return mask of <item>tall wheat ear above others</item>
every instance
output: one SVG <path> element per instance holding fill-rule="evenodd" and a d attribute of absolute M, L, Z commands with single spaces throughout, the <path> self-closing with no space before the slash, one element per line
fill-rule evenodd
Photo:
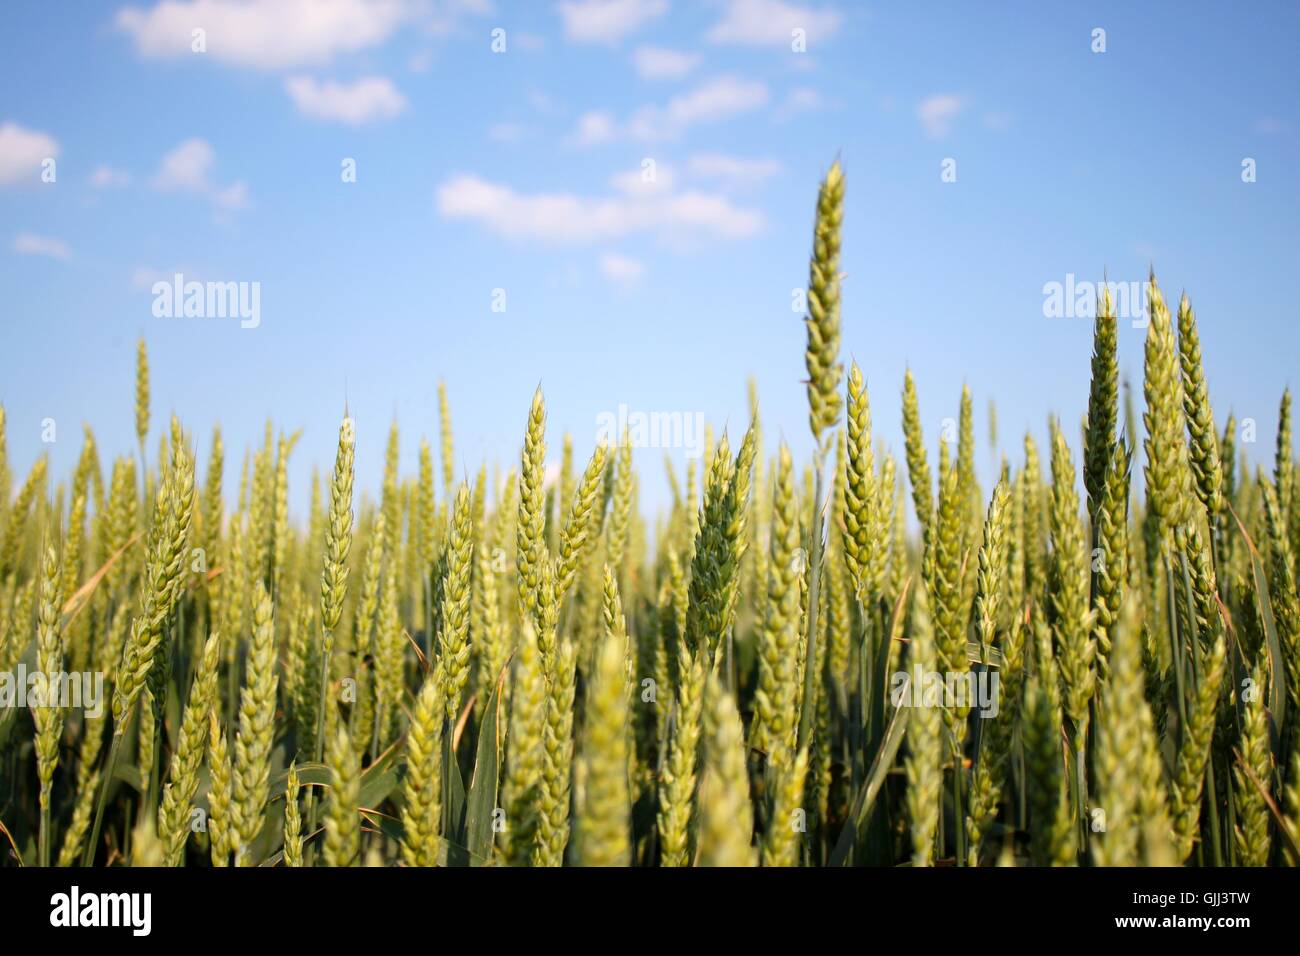
<path fill-rule="evenodd" d="M 818 194 L 808 291 L 807 345 L 805 351 L 810 428 L 817 439 L 837 421 L 840 408 L 839 384 L 843 369 L 839 363 L 840 329 L 840 250 L 844 195 L 844 176 L 837 160 L 831 167 L 823 181 Z"/>

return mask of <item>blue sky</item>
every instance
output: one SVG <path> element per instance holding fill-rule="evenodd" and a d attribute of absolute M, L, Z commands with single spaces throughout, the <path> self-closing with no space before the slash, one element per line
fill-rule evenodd
<path fill-rule="evenodd" d="M 204 451 L 217 420 L 227 436 L 228 481 L 267 417 L 304 434 L 291 472 L 298 500 L 314 462 L 328 468 L 345 399 L 358 421 L 360 483 L 376 490 L 387 426 L 395 414 L 403 428 L 403 470 L 413 471 L 418 435 L 437 441 L 437 381 L 446 380 L 455 416 L 458 471 L 515 459 L 533 387 L 546 389 L 553 456 L 566 429 L 585 459 L 603 411 L 701 412 L 718 427 L 743 428 L 747 376 L 758 380 L 767 437 L 808 453 L 800 320 L 791 293 L 805 283 L 816 182 L 837 155 L 847 173 L 843 355 L 858 359 L 869 381 L 877 435 L 897 449 L 903 368 L 914 368 L 931 446 L 967 382 L 975 394 L 981 467 L 990 468 L 984 409 L 997 401 L 1000 439 L 1016 459 L 1025 428 L 1041 436 L 1051 410 L 1075 423 L 1087 404 L 1089 320 L 1044 316 L 1044 285 L 1068 278 L 1141 281 L 1152 263 L 1170 300 L 1186 288 L 1198 313 L 1214 410 L 1258 421 L 1253 460 L 1271 462 L 1279 393 L 1293 381 L 1300 338 L 1291 283 L 1300 263 L 1296 39 L 1300 10 L 1291 4 L 828 3 L 811 0 L 634 0 L 508 3 L 503 0 L 181 0 L 65 6 L 22 0 L 5 5 L 0 33 L 0 288 L 5 309 L 0 385 L 15 472 L 48 449 L 61 476 L 74 464 L 82 421 L 93 425 L 105 454 L 132 449 L 134 340 L 146 338 L 152 361 L 155 430 L 176 409 Z M 154 316 L 152 282 L 179 272 L 190 280 L 259 283 L 260 323 Z M 659 449 L 638 450 L 647 511 L 665 500 Z M 1142 330 L 1122 326 L 1121 363 L 1140 378 Z M 58 442 L 41 444 L 44 418 L 58 422 Z M 1254 160 L 1255 182 L 1242 182 L 1244 159 Z"/>

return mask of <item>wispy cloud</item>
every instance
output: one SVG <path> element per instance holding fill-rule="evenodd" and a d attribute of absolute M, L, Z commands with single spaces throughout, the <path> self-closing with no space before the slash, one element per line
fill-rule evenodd
<path fill-rule="evenodd" d="M 406 108 L 407 100 L 389 79 L 378 76 L 362 77 L 349 84 L 330 80 L 321 82 L 309 76 L 296 76 L 286 79 L 285 88 L 300 113 L 316 119 L 355 126 L 390 119 L 400 114 Z"/>
<path fill-rule="evenodd" d="M 672 168 L 664 164 L 654 163 L 650 165 L 644 165 L 639 168 L 620 172 L 611 177 L 610 184 L 613 188 L 626 195 L 644 197 L 671 192 L 676 184 L 676 176 Z"/>
<path fill-rule="evenodd" d="M 777 160 L 768 158 L 748 158 L 719 153 L 700 153 L 692 156 L 688 163 L 689 172 L 698 178 L 716 181 L 727 187 L 734 188 L 753 186 L 768 179 L 780 171 L 781 165 Z"/>
<path fill-rule="evenodd" d="M 776 118 L 780 120 L 786 120 L 803 113 L 814 112 L 825 108 L 826 104 L 819 90 L 812 87 L 802 86 L 791 89 L 781 102 L 776 111 Z"/>
<path fill-rule="evenodd" d="M 696 69 L 701 59 L 700 55 L 661 47 L 641 46 L 633 53 L 633 63 L 638 75 L 647 80 L 671 80 L 684 78 Z"/>
<path fill-rule="evenodd" d="M 196 194 L 208 198 L 217 206 L 224 209 L 236 209 L 248 206 L 248 191 L 245 182 L 237 181 L 223 187 L 214 183 L 211 177 L 211 171 L 215 161 L 215 153 L 211 145 L 203 139 L 191 138 L 179 144 L 165 155 L 152 182 L 154 188 L 164 192 L 180 192 Z"/>
<path fill-rule="evenodd" d="M 101 165 L 94 170 L 89 178 L 90 185 L 94 188 L 99 189 L 123 187 L 130 183 L 131 177 L 127 171 L 118 169 L 105 165 Z"/>
<path fill-rule="evenodd" d="M 693 125 L 722 121 L 736 115 L 754 110 L 766 104 L 770 96 L 764 83 L 731 76 L 724 76 L 703 84 L 689 92 L 673 98 L 664 107 L 646 107 L 634 114 L 629 124 L 629 132 L 634 138 L 644 140 L 675 139 Z"/>
<path fill-rule="evenodd" d="M 328 64 L 335 56 L 372 48 L 386 41 L 402 23 L 414 17 L 418 7 L 407 0 L 164 0 L 149 8 L 126 7 L 117 13 L 115 25 L 131 37 L 140 56 L 169 59 L 202 55 L 233 66 L 267 70 Z M 194 53 L 195 30 L 203 30 L 204 54 Z"/>
<path fill-rule="evenodd" d="M 215 191 L 211 197 L 215 205 L 224 209 L 241 209 L 249 206 L 249 199 L 247 185 L 242 181 L 238 181 L 229 186 Z"/>
<path fill-rule="evenodd" d="M 1259 117 L 1253 124 L 1252 129 L 1256 134 L 1271 135 L 1276 135 L 1287 131 L 1290 127 L 1290 123 L 1286 120 L 1271 116 Z"/>
<path fill-rule="evenodd" d="M 69 248 L 63 241 L 55 238 L 25 232 L 19 234 L 15 239 L 11 247 L 14 252 L 25 255 L 34 255 L 47 257 L 62 261 L 68 260 L 71 255 Z"/>
<path fill-rule="evenodd" d="M 130 283 L 133 288 L 143 290 L 151 289 L 158 282 L 172 283 L 178 274 L 182 276 L 188 281 L 203 281 L 201 271 L 188 265 L 178 265 L 170 269 L 163 270 L 148 266 L 138 266 L 132 272 Z"/>
<path fill-rule="evenodd" d="M 162 271 L 149 267 L 141 266 L 132 271 L 131 282 L 132 287 L 138 289 L 149 289 L 158 281 L 163 281 L 166 277 Z"/>
<path fill-rule="evenodd" d="M 528 128 L 522 124 L 509 122 L 499 122 L 491 124 L 486 133 L 491 141 L 505 144 L 511 144 L 519 142 L 526 138 L 529 132 Z"/>
<path fill-rule="evenodd" d="M 424 0 L 413 9 L 419 16 L 420 25 L 428 32 L 435 35 L 450 35 L 464 30 L 464 20 L 469 17 L 482 17 L 492 15 L 497 11 L 492 0 Z"/>
<path fill-rule="evenodd" d="M 650 21 L 664 15 L 668 9 L 667 0 L 565 0 L 558 7 L 563 23 L 565 36 L 575 42 L 614 44 L 638 30 Z"/>
<path fill-rule="evenodd" d="M 190 139 L 181 143 L 164 156 L 154 182 L 154 187 L 164 191 L 181 191 L 208 192 L 211 188 L 209 173 L 214 161 L 215 154 L 210 144 L 201 139 Z"/>
<path fill-rule="evenodd" d="M 550 115 L 556 111 L 556 104 L 548 94 L 541 90 L 537 89 L 532 89 L 525 95 L 531 107 L 540 114 L 545 115 Z"/>
<path fill-rule="evenodd" d="M 739 44 L 755 46 L 771 46 L 790 45 L 796 29 L 802 30 L 809 45 L 832 37 L 842 22 L 842 15 L 831 7 L 816 8 L 777 0 L 728 0 L 723 16 L 708 32 L 707 37 L 711 42 L 722 44 Z"/>
<path fill-rule="evenodd" d="M 47 134 L 25 128 L 13 122 L 0 123 L 0 186 L 17 184 L 26 181 L 37 182 L 39 170 L 44 159 L 58 157 L 60 147 L 56 140 Z"/>
<path fill-rule="evenodd" d="M 626 285 L 634 283 L 642 278 L 646 271 L 645 264 L 640 260 L 612 252 L 602 255 L 600 262 L 600 268 L 603 275 L 609 280 L 618 284 Z"/>
<path fill-rule="evenodd" d="M 1013 114 L 1006 112 L 989 112 L 983 118 L 983 122 L 987 128 L 996 132 L 1004 132 L 1010 129 L 1014 121 Z"/>
<path fill-rule="evenodd" d="M 666 104 L 642 106 L 620 124 L 606 111 L 591 111 L 582 116 L 572 140 L 579 145 L 591 145 L 619 138 L 628 138 L 644 142 L 654 142 L 679 139 L 691 126 L 720 122 L 761 107 L 769 101 L 768 88 L 761 82 L 730 76 L 723 76 L 705 82 L 691 90 L 673 97 Z"/>
<path fill-rule="evenodd" d="M 694 191 L 644 196 L 615 195 L 585 196 L 569 193 L 522 194 L 509 187 L 469 174 L 456 176 L 442 183 L 436 191 L 436 208 L 443 218 L 476 222 L 493 233 L 511 240 L 561 244 L 586 244 L 611 241 L 637 234 L 650 234 L 672 243 L 704 239 L 743 239 L 759 233 L 765 224 L 759 211 L 738 207 L 722 196 Z"/>
<path fill-rule="evenodd" d="M 943 138 L 950 132 L 953 120 L 970 104 L 968 98 L 955 94 L 946 93 L 933 95 L 921 101 L 917 108 L 917 116 L 927 134 L 934 138 Z"/>
<path fill-rule="evenodd" d="M 584 146 L 598 145 L 613 140 L 618 134 L 617 123 L 611 114 L 605 111 L 596 110 L 587 112 L 579 117 L 577 127 L 571 139 L 575 145 Z"/>

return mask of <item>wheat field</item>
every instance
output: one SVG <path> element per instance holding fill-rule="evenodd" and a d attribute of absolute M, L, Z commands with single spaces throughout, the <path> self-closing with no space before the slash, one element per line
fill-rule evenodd
<path fill-rule="evenodd" d="M 1053 419 L 1048 449 L 1028 438 L 990 490 L 979 487 L 970 392 L 962 390 L 955 449 L 923 433 L 914 379 L 902 370 L 905 446 L 899 456 L 874 442 L 868 391 L 859 367 L 840 363 L 840 246 L 845 177 L 836 163 L 817 191 L 803 363 L 815 453 L 806 463 L 765 442 L 757 393 L 743 434 L 710 433 L 701 462 L 671 476 L 673 506 L 663 515 L 642 515 L 630 438 L 583 449 L 564 435 L 558 480 L 548 481 L 546 407 L 541 389 L 521 415 L 522 451 L 494 482 L 484 461 L 471 482 L 456 479 L 450 398 L 441 391 L 440 449 L 420 441 L 417 475 L 397 473 L 402 437 L 393 425 L 377 504 L 354 486 L 354 423 L 343 414 L 335 460 L 313 484 L 305 522 L 290 517 L 287 466 L 298 436 L 267 424 L 263 444 L 245 453 L 234 502 L 221 493 L 230 466 L 219 431 L 199 441 L 180 421 L 152 422 L 147 354 L 139 347 L 134 400 L 139 447 L 103 458 L 89 429 L 74 473 L 56 477 L 41 458 L 26 476 L 10 474 L 0 416 L 0 698 L 0 854 L 6 866 L 1294 866 L 1300 838 L 1300 525 L 1288 395 L 1282 395 L 1275 461 L 1246 463 L 1234 421 L 1212 413 L 1194 313 L 1186 296 L 1171 310 L 1151 275 L 1141 397 L 1121 402 L 1115 309 L 1104 295 L 1096 312 L 1087 413 L 1080 429 Z M 98 708 L 54 692 L 82 679 L 103 682 Z"/>

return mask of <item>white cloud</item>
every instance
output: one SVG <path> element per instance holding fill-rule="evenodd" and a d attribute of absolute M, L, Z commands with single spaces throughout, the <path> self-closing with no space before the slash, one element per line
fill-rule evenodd
<path fill-rule="evenodd" d="M 629 284 L 635 282 L 644 276 L 646 269 L 645 265 L 642 261 L 615 253 L 605 253 L 600 260 L 600 268 L 605 277 L 614 282 L 622 284 Z"/>
<path fill-rule="evenodd" d="M 582 146 L 597 145 L 614 139 L 617 133 L 615 121 L 609 113 L 602 111 L 589 111 L 579 118 L 577 129 L 573 137 L 573 142 Z"/>
<path fill-rule="evenodd" d="M 650 141 L 678 138 L 687 128 L 701 123 L 722 121 L 736 115 L 754 110 L 767 103 L 769 96 L 767 88 L 763 83 L 730 76 L 724 76 L 709 81 L 690 91 L 672 98 L 664 107 L 653 106 L 640 108 L 629 120 L 628 132 L 635 139 Z"/>
<path fill-rule="evenodd" d="M 154 182 L 155 188 L 165 191 L 185 191 L 206 192 L 210 190 L 209 173 L 216 157 L 210 144 L 202 139 L 193 138 L 183 142 L 164 156 Z"/>
<path fill-rule="evenodd" d="M 426 0 L 418 9 L 422 17 L 422 23 L 426 30 L 435 35 L 448 35 L 454 33 L 460 28 L 462 19 L 466 16 L 487 16 L 496 12 L 492 0 L 437 0 L 430 9 Z"/>
<path fill-rule="evenodd" d="M 147 10 L 128 6 L 117 13 L 116 26 L 131 36 L 140 55 L 153 58 L 176 58 L 203 55 L 233 66 L 270 70 L 328 63 L 334 56 L 372 48 L 387 40 L 402 23 L 414 15 L 415 9 L 407 0 L 163 0 Z M 206 53 L 192 51 L 193 30 L 205 30 Z"/>
<path fill-rule="evenodd" d="M 407 105 L 406 99 L 389 79 L 378 76 L 362 77 L 350 84 L 329 80 L 320 82 L 309 76 L 294 76 L 285 80 L 285 88 L 299 111 L 312 118 L 355 126 L 393 118 L 401 113 Z"/>
<path fill-rule="evenodd" d="M 810 87 L 797 87 L 790 90 L 781 104 L 777 114 L 778 119 L 787 120 L 796 115 L 807 112 L 812 112 L 825 108 L 825 102 L 821 94 L 817 89 Z"/>
<path fill-rule="evenodd" d="M 225 209 L 241 209 L 249 206 L 249 201 L 247 185 L 242 181 L 238 181 L 225 188 L 215 190 L 212 194 L 212 200 L 218 206 Z"/>
<path fill-rule="evenodd" d="M 245 183 L 238 181 L 222 188 L 213 182 L 210 174 L 215 161 L 215 152 L 207 141 L 197 138 L 191 138 L 181 143 L 165 155 L 152 182 L 154 188 L 166 192 L 187 192 L 202 195 L 212 200 L 217 206 L 227 209 L 242 208 L 248 204 L 248 191 Z"/>
<path fill-rule="evenodd" d="M 616 174 L 611 178 L 610 183 L 613 188 L 626 195 L 643 197 L 671 192 L 674 187 L 676 178 L 672 169 L 668 166 L 652 161 L 653 165 L 643 166 Z"/>
<path fill-rule="evenodd" d="M 24 232 L 19 234 L 15 239 L 12 245 L 13 251 L 20 254 L 45 256 L 63 261 L 69 259 L 71 254 L 66 244 L 58 239 Z"/>
<path fill-rule="evenodd" d="M 927 98 L 918 105 L 917 116 L 928 135 L 935 138 L 942 138 L 950 132 L 952 122 L 968 104 L 967 98 L 956 94 L 937 94 Z"/>
<path fill-rule="evenodd" d="M 641 78 L 649 80 L 666 80 L 681 79 L 695 70 L 701 59 L 700 55 L 661 47 L 643 46 L 637 49 L 633 56 L 634 67 Z"/>
<path fill-rule="evenodd" d="M 614 44 L 639 29 L 648 22 L 665 14 L 668 9 L 667 0 L 566 0 L 558 5 L 564 25 L 565 34 L 568 39 L 578 42 Z"/>
<path fill-rule="evenodd" d="M 129 184 L 131 178 L 129 173 L 123 170 L 118 170 L 106 165 L 101 165 L 94 170 L 89 179 L 91 186 L 98 189 L 121 187 Z"/>
<path fill-rule="evenodd" d="M 771 177 L 780 171 L 781 165 L 777 160 L 765 158 L 753 159 L 718 153 L 702 153 L 691 157 L 687 166 L 691 174 L 700 178 L 716 180 L 730 187 L 743 187 L 755 185 Z"/>
<path fill-rule="evenodd" d="M 831 8 L 813 8 L 779 0 L 728 0 L 727 7 L 721 20 L 710 29 L 706 38 L 715 43 L 754 45 L 790 45 L 794 29 L 803 29 L 809 45 L 832 36 L 842 21 L 841 13 Z"/>
<path fill-rule="evenodd" d="M 644 197 L 618 196 L 592 197 L 563 193 L 520 194 L 511 188 L 471 175 L 460 175 L 443 182 L 436 191 L 436 208 L 444 218 L 477 222 L 492 232 L 509 240 L 564 244 L 580 244 L 615 240 L 646 232 L 668 241 L 699 239 L 740 239 L 755 235 L 765 226 L 761 213 L 735 206 L 724 197 L 695 191 Z"/>
<path fill-rule="evenodd" d="M 38 172 L 44 159 L 58 157 L 60 147 L 56 140 L 44 133 L 27 129 L 13 122 L 0 123 L 0 186 L 15 184 L 30 178 L 31 183 L 39 181 Z"/>
<path fill-rule="evenodd" d="M 770 95 L 764 83 L 731 76 L 721 76 L 708 81 L 689 91 L 673 97 L 665 104 L 644 106 L 637 110 L 621 125 L 606 111 L 590 111 L 581 117 L 572 141 L 579 145 L 592 145 L 623 137 L 648 142 L 677 139 L 689 128 L 702 123 L 719 122 L 740 114 L 752 111 L 766 104 Z"/>

